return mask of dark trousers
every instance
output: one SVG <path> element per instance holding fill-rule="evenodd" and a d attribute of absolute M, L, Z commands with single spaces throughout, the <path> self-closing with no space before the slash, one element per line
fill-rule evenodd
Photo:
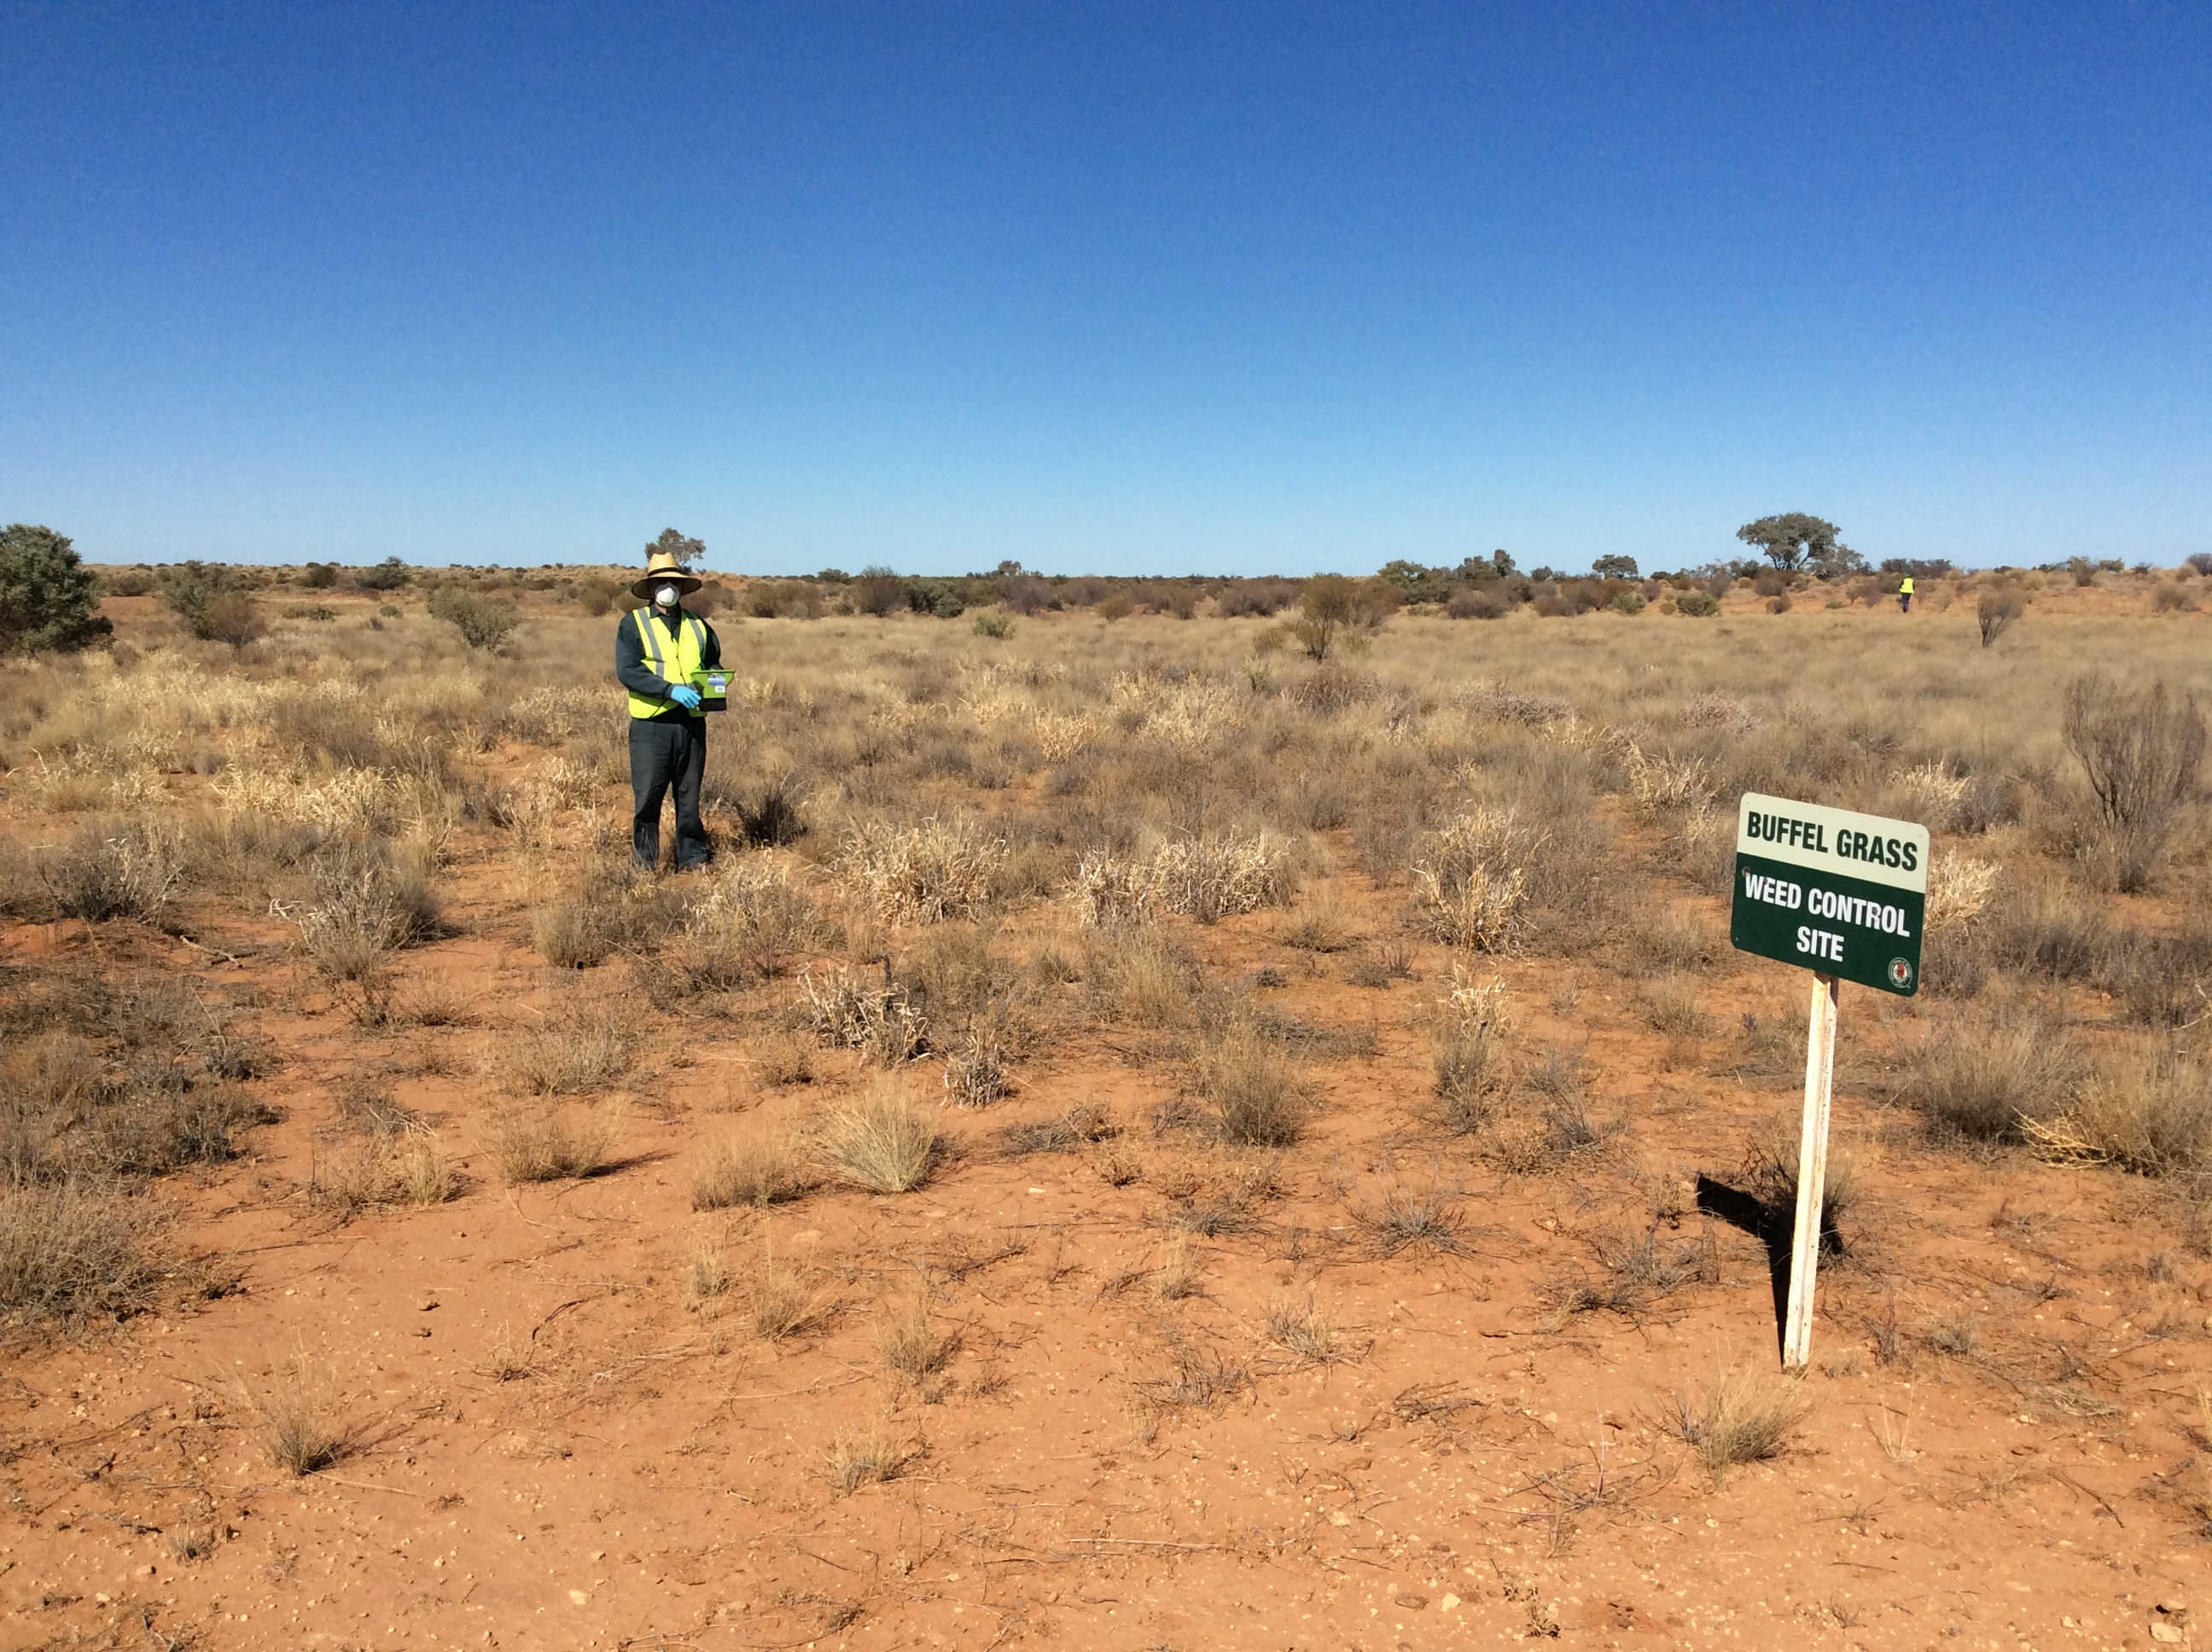
<path fill-rule="evenodd" d="M 675 795 L 677 865 L 682 871 L 706 865 L 712 854 L 699 810 L 706 744 L 703 717 L 664 720 L 632 719 L 629 725 L 629 756 L 635 806 L 633 829 L 634 851 L 639 865 L 649 869 L 658 865 L 662 800 L 672 787 Z"/>
<path fill-rule="evenodd" d="M 1911 593 L 1899 592 L 1900 612 L 1909 613 L 1911 604 L 1912 598 Z"/>

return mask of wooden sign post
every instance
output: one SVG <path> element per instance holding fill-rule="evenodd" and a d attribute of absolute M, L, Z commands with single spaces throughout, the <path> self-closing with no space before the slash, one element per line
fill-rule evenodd
<path fill-rule="evenodd" d="M 1784 1365 L 1801 1370 L 1809 1362 L 1814 1286 L 1820 1237 L 1840 984 L 1844 979 L 1906 997 L 1918 989 L 1929 839 L 1925 826 L 1756 794 L 1741 799 L 1731 915 L 1731 941 L 1737 949 L 1814 970 L 1790 1285 L 1783 1340 Z"/>

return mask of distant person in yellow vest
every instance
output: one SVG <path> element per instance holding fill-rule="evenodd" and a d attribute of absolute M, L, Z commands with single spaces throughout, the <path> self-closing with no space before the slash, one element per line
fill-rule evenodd
<path fill-rule="evenodd" d="M 1914 580 L 1908 575 L 1902 579 L 1899 592 L 1901 613 L 1909 613 L 1914 592 Z"/>
<path fill-rule="evenodd" d="M 638 865 L 650 870 L 658 866 L 662 801 L 672 787 L 675 798 L 677 870 L 688 871 L 705 867 L 712 855 L 699 811 L 706 745 L 701 694 L 691 681 L 696 673 L 720 665 L 719 638 L 704 619 L 682 608 L 682 598 L 702 585 L 666 552 L 653 552 L 646 575 L 631 586 L 633 595 L 647 604 L 623 615 L 616 640 L 616 676 L 628 692 L 629 761 L 634 797 L 633 847 Z"/>

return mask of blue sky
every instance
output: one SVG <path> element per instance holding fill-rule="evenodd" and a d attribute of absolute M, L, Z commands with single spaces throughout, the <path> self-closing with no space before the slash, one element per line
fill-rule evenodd
<path fill-rule="evenodd" d="M 1866 554 L 2031 563 L 2078 554 L 2171 562 L 2212 541 L 2212 6 L 2193 4 L 1144 5 L 137 6 L 13 0 L 1 9 L 0 519 L 49 523 L 90 558 L 567 562 L 629 558 L 667 525 L 704 538 L 718 569 L 962 571 L 1012 557 L 1051 572 L 1367 571 L 1399 555 L 1437 563 L 1504 545 L 1527 567 L 1622 551 L 1668 568 L 1731 555 L 1736 525 L 1774 510 L 1826 514 Z"/>

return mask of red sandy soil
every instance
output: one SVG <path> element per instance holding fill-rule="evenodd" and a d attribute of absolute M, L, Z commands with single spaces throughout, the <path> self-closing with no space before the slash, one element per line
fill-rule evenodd
<path fill-rule="evenodd" d="M 1164 1041 L 1128 1031 L 1070 1031 L 1021 1068 L 1012 1100 L 942 1117 L 961 1152 L 922 1192 L 896 1198 L 825 1190 L 769 1212 L 693 1213 L 690 1177 L 707 1144 L 741 1114 L 801 1114 L 855 1078 L 849 1057 L 820 1054 L 812 1087 L 771 1089 L 750 1061 L 787 981 L 707 1013 L 652 1008 L 617 965 L 580 978 L 663 1029 L 630 1092 L 618 1163 L 587 1181 L 506 1188 L 484 1145 L 493 1091 L 477 1066 L 507 1028 L 556 1008 L 578 980 L 538 966 L 496 861 L 465 862 L 448 902 L 471 932 L 406 955 L 410 979 L 445 976 L 474 997 L 476 1025 L 388 1036 L 361 1030 L 283 954 L 283 931 L 211 916 L 185 931 L 240 963 L 127 925 L 0 928 L 0 958 L 36 967 L 174 971 L 241 1012 L 282 1057 L 257 1090 L 286 1111 L 234 1165 L 161 1186 L 192 1266 L 154 1313 L 62 1345 L 18 1343 L 0 1376 L 0 1605 L 9 1647 L 302 1648 L 1418 1648 L 1548 1639 L 1595 1647 L 2107 1647 L 2186 1643 L 2207 1603 L 2212 1269 L 2179 1242 L 2179 1201 L 2157 1182 L 1926 1147 L 1911 1114 L 1881 1106 L 1885 1053 L 1917 1030 L 1875 994 L 1846 989 L 1838 1135 L 1858 1145 L 1868 1186 L 1822 1273 L 1808 1419 L 1780 1457 L 1711 1479 L 1671 1428 L 1676 1401 L 1730 1368 L 1776 1369 L 1776 1301 L 1763 1242 L 1694 1206 L 1695 1174 L 1729 1180 L 1755 1123 L 1796 1108 L 1795 1052 L 1753 1060 L 1740 1016 L 1778 1017 L 1806 978 L 1741 958 L 1698 978 L 1713 1031 L 1662 1039 L 1632 1013 L 1633 981 L 1593 963 L 1504 963 L 1524 1039 L 1583 1055 L 1594 1114 L 1626 1129 L 1541 1174 L 1516 1174 L 1413 1123 L 1429 1081 L 1423 1009 L 1449 959 L 1416 946 L 1413 980 L 1370 988 L 1279 941 L 1279 914 L 1187 932 L 1216 973 L 1284 972 L 1267 1008 L 1314 1027 L 1322 1113 L 1238 1230 L 1195 1238 L 1199 1293 L 1169 1303 L 1151 1290 L 1178 1206 L 1218 1200 L 1237 1164 L 1147 1121 L 1179 1082 Z M 454 1202 L 337 1220 L 306 1195 L 342 1077 L 383 1065 L 404 1103 L 439 1121 L 468 1181 Z M 779 1345 L 751 1336 L 734 1292 L 689 1309 L 682 1284 L 703 1238 L 740 1274 L 766 1250 L 813 1271 L 830 1306 L 816 1330 Z M 1708 1247 L 1711 1272 L 1630 1313 L 1562 1313 L 1557 1291 L 1646 1236 L 1668 1257 Z M 295 1479 L 271 1466 L 259 1410 L 301 1362 L 354 1440 L 330 1469 Z M 1115 1188 L 1079 1154 L 1001 1157 L 999 1126 L 1103 1102 L 1145 1174 Z M 878 1346 L 885 1312 L 925 1288 L 957 1351 L 922 1388 L 886 1372 Z M 1391 1194 L 1448 1194 L 1460 1247 L 1382 1252 L 1371 1223 Z M 825 1472 L 830 1442 L 882 1421 L 912 1457 L 899 1477 L 841 1496 Z M 1269 1308 L 1310 1302 L 1345 1330 L 1348 1359 L 1310 1365 L 1267 1339 Z M 1169 1403 L 1176 1349 L 1246 1376 L 1210 1405 Z M 1340 893 L 1371 933 L 1391 934 L 1397 901 L 1347 876 Z M 492 1374 L 508 1345 L 526 1350 L 527 1375 Z"/>
<path fill-rule="evenodd" d="M 769 1214 L 694 1215 L 689 1173 L 729 1114 L 808 1104 L 754 1082 L 735 1023 L 667 1013 L 611 1170 L 583 1182 L 507 1190 L 480 1148 L 488 1093 L 471 1056 L 568 985 L 534 965 L 479 866 L 471 936 L 410 957 L 467 984 L 486 1025 L 383 1039 L 360 1031 L 280 960 L 229 966 L 149 931 L 12 928 L 3 938 L 14 963 L 189 971 L 210 999 L 247 1003 L 283 1064 L 260 1088 L 289 1111 L 234 1167 L 168 1187 L 204 1285 L 111 1333 L 12 1356 L 0 1395 L 7 1499 L 0 1566 L 9 1644 L 251 1648 L 994 1646 L 1396 1648 L 1553 1638 L 1595 1646 L 2123 1646 L 2186 1636 L 2204 1583 L 2208 1271 L 2166 1234 L 2155 1183 L 1933 1152 L 1846 1082 L 1838 1132 L 1862 1141 L 1871 1183 L 1822 1279 L 1809 1420 L 1784 1456 L 1712 1481 L 1669 1428 L 1675 1396 L 1729 1366 L 1775 1368 L 1775 1306 L 1761 1242 L 1691 1207 L 1651 1220 L 1645 1190 L 1733 1169 L 1747 1126 L 1793 1103 L 1797 1072 L 1724 1071 L 1729 1033 L 1664 1048 L 1626 1014 L 1626 981 L 1590 968 L 1507 964 L 1526 1036 L 1585 1053 L 1595 1112 L 1628 1130 L 1544 1174 L 1511 1175 L 1410 1127 L 1427 1074 L 1419 1011 L 1445 957 L 1417 949 L 1418 981 L 1368 990 L 1277 943 L 1272 914 L 1191 932 L 1217 969 L 1285 969 L 1273 1011 L 1375 1041 L 1318 1066 L 1325 1109 L 1244 1230 L 1197 1240 L 1200 1294 L 1168 1303 L 1123 1271 L 1158 1266 L 1176 1191 L 1200 1197 L 1233 1172 L 1226 1159 L 1145 1126 L 1176 1072 L 1141 1035 L 1076 1036 L 1044 1053 L 999 1108 L 944 1115 L 963 1155 L 915 1195 L 820 1193 Z M 462 1198 L 337 1224 L 302 1196 L 339 1077 L 378 1060 L 467 1152 Z M 751 1338 L 729 1297 L 687 1310 L 679 1285 L 702 1233 L 739 1272 L 764 1248 L 817 1269 L 836 1305 L 817 1332 L 778 1347 Z M 1709 1243 L 1718 1272 L 1634 1314 L 1556 1312 L 1546 1288 L 1650 1232 L 1665 1252 Z M 271 1467 L 256 1407 L 302 1355 L 356 1436 L 339 1463 L 298 1479 Z M 1109 1187 L 1080 1155 L 997 1156 L 997 1126 L 1103 1101 L 1147 1167 L 1133 1185 Z M 926 1394 L 884 1371 L 876 1341 L 885 1309 L 927 1285 L 957 1351 Z M 1463 1252 L 1380 1251 L 1367 1224 L 1392 1188 L 1451 1193 Z M 839 1496 L 823 1467 L 831 1439 L 882 1418 L 914 1457 L 900 1478 Z M 1346 1331 L 1352 1359 L 1304 1367 L 1265 1337 L 1269 1305 L 1310 1299 Z M 1177 1342 L 1250 1377 L 1212 1406 L 1156 1405 Z M 1761 965 L 1706 988 L 1724 1028 L 1804 978 Z M 1844 1040 L 1887 1037 L 1872 993 L 1846 993 Z M 1960 1315 L 1975 1329 L 1971 1354 L 1937 1352 L 1920 1333 Z M 488 1376 L 501 1333 L 529 1349 L 530 1376 Z M 844 1082 L 843 1057 L 823 1056 L 817 1092 Z"/>

